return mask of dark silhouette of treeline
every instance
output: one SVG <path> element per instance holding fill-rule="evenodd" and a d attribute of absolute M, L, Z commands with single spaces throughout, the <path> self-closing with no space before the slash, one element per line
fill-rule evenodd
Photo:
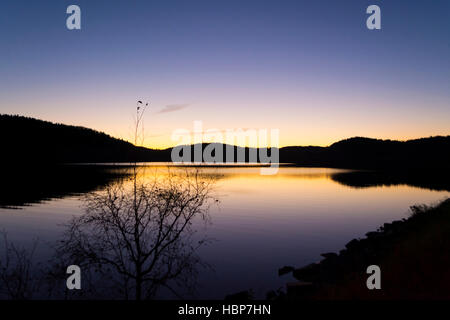
<path fill-rule="evenodd" d="M 1 139 L 0 148 L 2 156 L 0 161 L 12 163 L 34 162 L 55 163 L 123 162 L 170 161 L 172 148 L 160 150 L 137 147 L 126 141 L 114 138 L 104 133 L 82 127 L 64 125 L 20 116 L 0 115 L 0 131 Z M 412 170 L 421 169 L 446 170 L 450 169 L 450 136 L 438 136 L 406 141 L 383 140 L 358 137 L 348 139 L 337 142 L 327 147 L 301 146 L 284 147 L 279 149 L 279 157 L 280 163 L 288 163 L 300 166 L 325 167 L 360 169 L 379 169 Z M 260 162 L 260 150 L 252 148 L 245 148 L 216 144 L 222 148 L 223 155 L 227 155 L 227 148 L 234 148 L 234 162 L 240 161 L 238 155 L 242 150 L 245 154 L 245 162 L 250 162 L 252 154 L 257 156 L 255 161 Z M 195 161 L 194 156 L 195 146 L 191 146 L 191 161 Z M 271 153 L 278 150 L 270 149 L 266 151 L 270 158 Z M 202 150 L 207 146 L 203 143 Z"/>
<path fill-rule="evenodd" d="M 71 163 L 128 162 L 137 160 L 144 161 L 166 161 L 170 156 L 170 152 L 137 147 L 130 143 L 123 140 L 114 138 L 104 133 L 83 127 L 58 124 L 26 117 L 13 115 L 0 115 L 0 148 L 2 156 L 1 161 L 15 164 L 20 163 Z"/>
<path fill-rule="evenodd" d="M 280 157 L 282 161 L 293 162 L 299 165 L 308 166 L 316 166 L 357 169 L 450 169 L 450 136 L 438 136 L 405 141 L 383 140 L 359 137 L 355 137 L 337 142 L 327 147 L 286 147 L 280 149 Z"/>

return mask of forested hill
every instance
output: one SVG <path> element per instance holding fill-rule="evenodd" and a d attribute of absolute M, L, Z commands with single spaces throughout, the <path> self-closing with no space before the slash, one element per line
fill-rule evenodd
<path fill-rule="evenodd" d="M 434 170 L 443 169 L 450 170 L 450 136 L 438 136 L 405 141 L 383 140 L 358 137 L 348 139 L 337 142 L 328 147 L 286 147 L 280 149 L 280 158 L 284 161 L 291 161 L 299 165 L 310 166 L 318 166 L 342 168 L 367 169 L 427 169 Z"/>
<path fill-rule="evenodd" d="M 1 163 L 69 163 L 92 162 L 121 162 L 144 161 L 171 161 L 171 149 L 160 150 L 137 147 L 128 142 L 114 138 L 104 133 L 83 127 L 63 125 L 21 116 L 0 115 L 0 137 Z M 339 141 L 327 147 L 302 147 L 296 146 L 279 148 L 280 162 L 306 166 L 364 169 L 419 169 L 450 170 L 450 136 L 438 136 L 406 141 L 382 140 L 358 137 Z M 247 155 L 250 149 L 244 148 Z M 225 151 L 225 145 L 219 145 Z"/>
<path fill-rule="evenodd" d="M 97 162 L 126 162 L 141 159 L 160 161 L 167 158 L 167 151 L 136 147 L 130 143 L 110 136 L 104 133 L 83 127 L 60 124 L 19 116 L 5 115 L 0 115 L 0 146 L 2 162 L 16 162 L 25 163 L 39 162 L 62 163 Z"/>

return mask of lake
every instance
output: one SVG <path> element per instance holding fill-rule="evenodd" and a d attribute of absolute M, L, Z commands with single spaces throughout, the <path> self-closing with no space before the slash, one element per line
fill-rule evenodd
<path fill-rule="evenodd" d="M 198 249 L 198 255 L 208 267 L 198 269 L 195 299 L 222 299 L 225 295 L 251 289 L 257 298 L 264 298 L 268 291 L 282 287 L 293 278 L 289 275 L 278 277 L 278 269 L 286 265 L 300 267 L 321 259 L 320 253 L 338 252 L 353 238 L 364 237 L 365 233 L 375 230 L 384 223 L 408 217 L 408 208 L 415 204 L 432 204 L 450 196 L 447 184 L 436 184 L 421 180 L 394 178 L 390 175 L 386 176 L 326 168 L 281 167 L 276 175 L 268 176 L 261 175 L 258 167 L 208 167 L 201 170 L 204 175 L 218 176 L 213 192 L 220 202 L 211 206 L 209 223 L 205 226 L 197 224 L 199 234 L 207 236 L 212 240 Z M 36 237 L 40 240 L 36 256 L 43 261 L 51 256 L 51 243 L 59 239 L 66 223 L 72 216 L 83 214 L 83 198 L 85 194 L 115 183 L 116 177 L 109 178 L 97 177 L 101 182 L 82 185 L 87 180 L 77 174 L 63 180 L 65 174 L 45 175 L 22 174 L 20 185 L 14 179 L 9 186 L 8 180 L 2 182 L 4 190 L 10 194 L 23 193 L 25 199 L 14 199 L 13 204 L 4 194 L 0 211 L 0 228 L 6 231 L 11 242 L 30 247 Z M 148 165 L 139 171 L 140 180 L 168 173 L 164 165 Z M 168 292 L 161 291 L 159 298 L 172 298 Z M 129 171 L 129 168 L 114 169 L 115 173 Z"/>

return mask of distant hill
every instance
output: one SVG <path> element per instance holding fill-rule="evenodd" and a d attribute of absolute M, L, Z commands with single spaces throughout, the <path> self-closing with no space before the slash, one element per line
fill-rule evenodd
<path fill-rule="evenodd" d="M 384 169 L 388 168 L 399 169 L 450 169 L 450 136 L 438 136 L 405 141 L 383 140 L 358 137 L 348 139 L 337 142 L 328 147 L 288 147 L 280 149 L 280 158 L 284 161 L 289 160 L 299 165 L 310 166 L 320 166 L 342 168 L 365 169 Z"/>
<path fill-rule="evenodd" d="M 11 115 L 0 115 L 0 140 L 1 162 L 16 163 L 60 163 L 115 162 L 150 161 L 171 161 L 171 149 L 160 150 L 137 147 L 130 143 L 88 128 L 58 124 L 26 117 Z M 304 166 L 364 169 L 425 169 L 450 170 L 450 136 L 438 136 L 406 141 L 382 140 L 359 137 L 351 138 L 334 143 L 328 147 L 301 146 L 285 147 L 279 149 L 280 162 Z M 248 158 L 248 154 L 256 149 L 235 147 L 235 151 L 244 149 Z M 221 145 L 225 154 L 225 145 Z"/>

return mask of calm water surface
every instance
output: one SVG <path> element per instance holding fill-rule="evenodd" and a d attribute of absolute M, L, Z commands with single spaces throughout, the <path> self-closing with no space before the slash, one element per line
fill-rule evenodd
<path fill-rule="evenodd" d="M 206 174 L 220 175 L 215 191 L 220 200 L 220 204 L 211 208 L 211 222 L 207 228 L 200 228 L 199 233 L 205 233 L 214 240 L 200 249 L 199 255 L 211 268 L 199 269 L 197 298 L 222 298 L 227 294 L 252 289 L 256 297 L 263 298 L 268 290 L 283 287 L 285 283 L 292 280 L 289 276 L 278 277 L 278 269 L 284 265 L 301 266 L 320 260 L 320 253 L 340 251 L 352 238 L 362 237 L 369 231 L 375 230 L 384 223 L 407 217 L 409 206 L 422 203 L 431 204 L 450 196 L 449 192 L 398 184 L 387 186 L 353 187 L 344 185 L 332 177 L 342 170 L 319 168 L 281 168 L 275 176 L 261 176 L 257 167 L 204 168 Z M 81 195 L 73 195 L 58 199 L 51 199 L 16 209 L 0 208 L 0 228 L 6 230 L 11 241 L 27 246 L 37 237 L 43 245 L 39 246 L 37 256 L 44 260 L 50 256 L 50 249 L 47 245 L 57 240 L 63 229 L 61 225 L 73 216 L 83 214 Z M 143 179 L 158 174 L 165 174 L 167 169 L 160 167 L 148 167 L 140 173 Z"/>

